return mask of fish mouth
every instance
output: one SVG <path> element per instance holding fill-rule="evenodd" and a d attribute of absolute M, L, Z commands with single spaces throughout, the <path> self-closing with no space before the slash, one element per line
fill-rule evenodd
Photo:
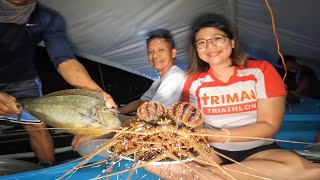
<path fill-rule="evenodd" d="M 121 126 L 122 124 L 119 118 L 118 117 L 118 113 L 115 113 L 115 117 L 109 118 L 111 119 L 107 118 L 109 119 L 104 119 L 101 121 L 99 121 L 100 124 L 107 129 L 120 129 L 123 127 Z"/>
<path fill-rule="evenodd" d="M 100 122 L 102 121 L 96 122 L 98 123 L 102 126 L 107 129 L 121 129 L 122 128 L 120 120 L 118 121 L 120 122 L 116 122 L 112 121 L 111 123 L 107 121 L 109 123 L 105 123 L 105 121 Z"/>
<path fill-rule="evenodd" d="M 121 113 L 117 110 L 118 109 L 112 108 L 105 107 L 104 109 L 110 112 L 112 112 L 116 114 L 117 114 Z"/>
<path fill-rule="evenodd" d="M 110 127 L 109 125 L 108 129 L 113 130 L 119 130 L 123 128 L 120 124 L 119 126 Z"/>
<path fill-rule="evenodd" d="M 119 118 L 118 120 L 118 113 L 114 112 L 114 110 L 111 111 L 107 110 L 113 114 L 112 117 L 105 119 L 107 118 L 104 118 L 100 119 L 98 115 L 97 117 L 97 114 L 91 115 L 89 116 L 82 113 L 81 114 L 86 117 L 90 119 L 91 119 L 91 121 L 90 123 L 88 122 L 86 123 L 93 125 L 91 126 L 98 127 L 102 127 L 108 129 L 121 129 L 121 122 Z"/>

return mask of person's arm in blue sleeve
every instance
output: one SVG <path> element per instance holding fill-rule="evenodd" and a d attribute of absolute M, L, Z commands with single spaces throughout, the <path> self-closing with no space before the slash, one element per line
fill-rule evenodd
<path fill-rule="evenodd" d="M 107 107 L 117 107 L 111 96 L 108 93 L 104 92 L 102 88 L 94 82 L 85 68 L 79 61 L 77 61 L 74 55 L 66 36 L 65 29 L 65 25 L 63 19 L 59 16 L 55 16 L 51 21 L 48 27 L 45 31 L 43 35 L 43 40 L 48 52 L 50 58 L 61 75 L 69 84 L 77 88 L 86 89 L 103 92 Z"/>

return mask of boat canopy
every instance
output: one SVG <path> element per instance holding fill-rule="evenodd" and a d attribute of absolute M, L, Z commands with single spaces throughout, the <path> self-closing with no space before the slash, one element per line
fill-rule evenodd
<path fill-rule="evenodd" d="M 242 50 L 249 56 L 255 59 L 262 59 L 267 60 L 275 65 L 279 56 L 272 24 L 272 17 L 266 2 L 268 2 L 273 13 L 276 31 L 279 41 L 281 53 L 297 56 L 298 61 L 311 67 L 319 74 L 320 64 L 320 28 L 319 13 L 320 1 L 316 0 L 303 1 L 299 0 L 216 0 L 163 0 L 159 1 L 151 0 L 79 0 L 75 1 L 57 0 L 39 0 L 42 4 L 55 10 L 63 16 L 66 22 L 68 37 L 72 43 L 76 55 L 151 79 L 157 78 L 157 72 L 148 64 L 145 39 L 149 31 L 160 28 L 164 28 L 172 31 L 178 53 L 175 60 L 177 65 L 184 69 L 187 67 L 187 51 L 190 29 L 190 24 L 195 17 L 203 13 L 214 13 L 221 14 L 227 17 L 234 28 L 238 33 Z"/>

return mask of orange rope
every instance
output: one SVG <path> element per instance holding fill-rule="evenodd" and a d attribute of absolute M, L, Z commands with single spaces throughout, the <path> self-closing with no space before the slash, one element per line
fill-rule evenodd
<path fill-rule="evenodd" d="M 265 2 L 269 10 L 271 16 L 272 24 L 273 31 L 276 41 L 277 47 L 277 51 L 280 57 L 281 58 L 285 73 L 284 72 L 283 81 L 284 81 L 287 75 L 287 68 L 285 63 L 284 60 L 282 53 L 280 51 L 280 46 L 277 33 L 276 30 L 274 16 L 271 8 L 268 2 L 268 0 L 265 0 Z"/>

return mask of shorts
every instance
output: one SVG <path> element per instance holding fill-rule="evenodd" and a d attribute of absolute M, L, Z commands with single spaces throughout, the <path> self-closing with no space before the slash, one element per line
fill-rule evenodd
<path fill-rule="evenodd" d="M 224 155 L 238 162 L 240 162 L 244 160 L 250 156 L 257 153 L 265 150 L 274 149 L 283 149 L 275 143 L 272 143 L 272 144 L 261 146 L 252 149 L 240 151 L 229 151 L 220 149 L 213 147 L 215 151 L 219 152 L 219 153 Z M 234 162 L 230 160 L 223 157 L 219 156 L 220 157 L 222 161 L 222 165 L 226 164 L 230 164 L 234 163 Z"/>
<path fill-rule="evenodd" d="M 33 79 L 21 81 L 5 84 L 0 84 L 0 91 L 8 94 L 15 97 L 17 101 L 18 102 L 29 101 L 39 97 L 43 95 L 42 94 L 41 88 L 42 88 L 40 80 L 38 78 L 34 78 L 36 79 Z M 0 120 L 6 120 L 12 122 L 26 124 L 39 124 L 44 123 L 38 119 L 30 114 L 27 110 L 23 110 L 21 114 L 21 120 L 19 121 L 17 115 L 4 116 L 0 116 Z"/>

